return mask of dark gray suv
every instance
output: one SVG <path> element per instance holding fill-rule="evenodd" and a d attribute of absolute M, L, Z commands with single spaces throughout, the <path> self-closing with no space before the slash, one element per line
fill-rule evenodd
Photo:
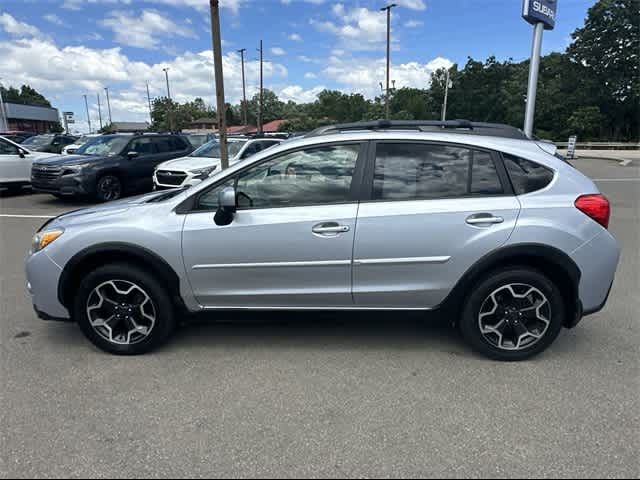
<path fill-rule="evenodd" d="M 34 190 L 52 194 L 59 197 L 66 196 L 81 196 L 90 197 L 102 202 L 116 200 L 126 194 L 150 191 L 153 187 L 153 174 L 157 164 L 189 154 L 193 148 L 186 138 L 176 135 L 142 134 L 144 135 L 106 135 L 94 138 L 78 149 L 75 155 L 51 158 L 34 163 L 32 168 L 31 181 Z"/>

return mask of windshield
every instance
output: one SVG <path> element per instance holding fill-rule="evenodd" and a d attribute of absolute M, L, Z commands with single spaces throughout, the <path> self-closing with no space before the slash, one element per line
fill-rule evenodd
<path fill-rule="evenodd" d="M 91 139 L 77 150 L 75 154 L 84 155 L 89 155 L 112 156 L 120 154 L 129 141 L 131 137 L 97 137 Z"/>
<path fill-rule="evenodd" d="M 190 135 L 186 135 L 189 141 L 192 145 L 196 149 L 202 146 L 209 141 L 210 137 L 209 135 L 197 134 L 188 134 Z"/>
<path fill-rule="evenodd" d="M 30 137 L 21 143 L 26 147 L 32 150 L 38 150 L 42 148 L 48 147 L 51 143 L 53 139 L 53 136 L 47 135 L 42 135 L 38 136 Z"/>
<path fill-rule="evenodd" d="M 190 156 L 195 157 L 220 158 L 221 154 L 220 151 L 220 144 L 216 139 L 205 144 L 193 152 Z M 234 158 L 244 145 L 247 141 L 237 141 L 233 142 L 228 142 L 228 153 L 230 158 Z"/>

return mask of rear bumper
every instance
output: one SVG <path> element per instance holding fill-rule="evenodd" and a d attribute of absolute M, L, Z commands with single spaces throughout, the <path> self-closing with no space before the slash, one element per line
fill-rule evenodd
<path fill-rule="evenodd" d="M 620 248 L 615 238 L 607 230 L 603 232 L 573 252 L 571 256 L 582 272 L 579 288 L 579 298 L 582 305 L 583 315 L 590 315 L 603 309 L 610 295 L 620 257 Z"/>

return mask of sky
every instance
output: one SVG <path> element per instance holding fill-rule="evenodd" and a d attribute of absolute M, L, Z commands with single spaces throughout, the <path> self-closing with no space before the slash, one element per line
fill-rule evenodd
<path fill-rule="evenodd" d="M 75 112 L 75 131 L 88 131 L 83 94 L 88 95 L 91 120 L 94 127 L 99 123 L 97 95 L 101 98 L 103 123 L 107 122 L 104 87 L 109 88 L 113 121 L 149 121 L 146 87 L 148 81 L 152 98 L 167 95 L 164 68 L 168 68 L 171 96 L 182 103 L 200 96 L 208 103 L 215 104 L 215 95 L 208 0 L 1 0 L 0 5 L 0 82 L 4 87 L 29 84 L 45 95 L 57 109 Z M 283 101 L 310 102 L 325 88 L 360 93 L 370 99 L 380 94 L 380 83 L 385 77 L 386 14 L 379 10 L 389 2 L 378 0 L 220 0 L 226 101 L 237 104 L 242 94 L 241 60 L 237 50 L 246 48 L 246 77 L 248 98 L 259 89 L 259 41 L 263 39 L 265 87 L 275 91 Z M 524 60 L 530 55 L 532 27 L 521 18 L 522 0 L 394 0 L 392 27 L 391 77 L 398 87 L 427 87 L 432 71 L 457 63 L 463 65 L 469 56 L 482 61 L 493 54 L 500 60 Z M 588 10 L 596 0 L 559 0 L 556 29 L 545 33 L 542 52 L 563 51 L 571 41 L 571 32 L 582 26 Z"/>

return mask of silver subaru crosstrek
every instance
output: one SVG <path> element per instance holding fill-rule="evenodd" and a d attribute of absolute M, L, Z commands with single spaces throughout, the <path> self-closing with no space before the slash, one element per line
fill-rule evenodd
<path fill-rule="evenodd" d="M 327 126 L 300 139 L 281 144 L 238 163 L 193 188 L 160 192 L 65 214 L 45 224 L 36 235 L 26 261 L 28 287 L 38 316 L 48 320 L 74 320 L 93 344 L 114 354 L 141 354 L 167 341 L 179 318 L 218 310 L 439 310 L 451 320 L 474 349 L 495 360 L 523 360 L 543 351 L 555 340 L 563 327 L 573 328 L 583 317 L 604 308 L 619 260 L 619 245 L 607 229 L 611 206 L 592 181 L 538 142 L 526 138 L 519 130 L 507 126 L 464 122 L 378 122 Z"/>

